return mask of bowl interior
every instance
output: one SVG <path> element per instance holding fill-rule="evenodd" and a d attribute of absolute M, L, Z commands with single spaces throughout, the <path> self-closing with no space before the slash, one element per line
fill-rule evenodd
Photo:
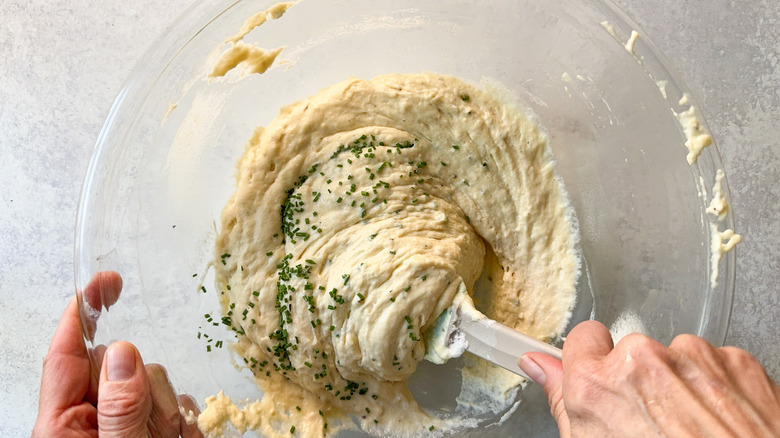
<path fill-rule="evenodd" d="M 679 333 L 695 333 L 718 345 L 725 339 L 733 288 L 734 254 L 724 256 L 718 286 L 710 285 L 710 230 L 699 180 L 710 186 L 721 163 L 714 146 L 706 149 L 695 166 L 687 165 L 684 134 L 673 112 L 686 108 L 676 104 L 685 89 L 655 47 L 642 34 L 632 55 L 600 23 L 608 20 L 624 40 L 636 26 L 612 5 L 596 0 L 527 0 L 486 4 L 475 0 L 443 3 L 433 0 L 341 0 L 297 3 L 279 20 L 269 21 L 244 39 L 265 48 L 285 47 L 275 65 L 264 74 L 208 80 L 206 74 L 226 39 L 234 35 L 247 17 L 270 6 L 271 2 L 229 1 L 201 2 L 186 12 L 144 57 L 118 98 L 102 132 L 83 191 L 77 231 L 76 286 L 81 291 L 96 272 L 115 269 L 125 278 L 123 295 L 111 309 L 103 311 L 91 342 L 96 345 L 122 339 L 136 343 L 146 361 L 165 364 L 177 389 L 200 400 L 223 389 L 232 397 L 256 399 L 259 394 L 247 371 L 235 367 L 228 348 L 208 350 L 204 335 L 227 344 L 234 338 L 221 326 L 213 326 L 204 315 L 220 315 L 217 297 L 211 293 L 213 246 L 221 210 L 234 190 L 234 165 L 255 128 L 269 123 L 283 106 L 351 76 L 367 78 L 386 73 L 431 71 L 503 88 L 536 113 L 549 135 L 559 171 L 579 221 L 583 270 L 578 289 L 578 304 L 570 325 L 592 317 L 617 331 L 638 330 L 666 343 Z M 466 434 L 518 435 L 522 432 L 554 436 L 558 433 L 540 389 L 532 384 L 523 392 L 523 401 L 506 422 Z M 417 398 L 430 406 L 446 403 L 458 375 L 425 363 L 414 377 Z M 665 94 L 659 89 L 659 81 L 666 81 Z"/>

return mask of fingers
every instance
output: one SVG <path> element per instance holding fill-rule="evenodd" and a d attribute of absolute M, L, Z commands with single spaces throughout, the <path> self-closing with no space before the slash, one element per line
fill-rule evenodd
<path fill-rule="evenodd" d="M 189 395 L 176 395 L 167 375 L 165 368 L 158 364 L 146 365 L 146 372 L 149 377 L 153 407 L 148 424 L 150 436 L 154 438 L 204 438 L 197 426 L 197 416 L 201 413 L 196 403 Z M 187 422 L 189 418 L 191 425 Z"/>
<path fill-rule="evenodd" d="M 67 306 L 59 323 L 51 342 L 47 355 L 59 355 L 74 356 L 80 358 L 88 358 L 80 327 L 79 313 L 77 307 L 77 302 L 74 296 Z"/>
<path fill-rule="evenodd" d="M 84 399 L 94 406 L 97 406 L 97 401 L 100 376 L 100 370 L 102 367 L 103 358 L 106 350 L 106 346 L 102 344 L 88 350 L 88 356 L 89 354 L 91 364 L 89 372 L 89 387 Z"/>
<path fill-rule="evenodd" d="M 64 410 L 79 405 L 84 401 L 93 404 L 97 402 L 97 372 L 90 369 L 90 356 L 85 345 L 78 299 L 74 297 L 67 306 L 53 337 L 43 365 L 39 403 L 39 418 L 57 418 Z M 100 272 L 89 283 L 85 297 L 92 297 L 93 304 L 99 309 L 101 304 L 96 304 L 94 297 L 104 296 L 107 303 L 113 304 L 118 296 L 122 284 L 121 277 L 115 272 Z M 95 318 L 91 321 L 87 316 L 84 320 L 88 333 L 94 333 Z"/>
<path fill-rule="evenodd" d="M 569 436 L 569 421 L 562 396 L 563 368 L 561 361 L 542 353 L 527 353 L 520 358 L 518 365 L 528 376 L 538 384 L 542 385 L 547 396 L 552 415 L 558 424 L 560 434 L 563 438 Z"/>
<path fill-rule="evenodd" d="M 122 279 L 119 273 L 112 271 L 103 271 L 97 273 L 90 281 L 83 291 L 82 294 L 86 303 L 93 309 L 99 311 L 105 308 L 107 309 L 117 301 L 121 292 L 123 283 Z"/>
<path fill-rule="evenodd" d="M 741 390 L 742 398 L 753 406 L 760 420 L 756 421 L 757 426 L 760 423 L 764 433 L 768 436 L 774 434 L 780 436 L 780 422 L 777 418 L 777 414 L 780 410 L 780 388 L 767 374 L 764 368 L 757 359 L 745 350 L 735 347 L 727 346 L 717 349 L 717 353 L 722 359 L 733 385 Z"/>
<path fill-rule="evenodd" d="M 750 393 L 761 396 L 765 403 L 777 405 L 780 400 L 780 389 L 776 383 L 768 376 L 765 369 L 757 359 L 745 350 L 736 347 L 726 346 L 717 350 L 717 354 L 721 357 L 729 372 L 734 381 L 741 385 L 745 393 Z"/>
<path fill-rule="evenodd" d="M 149 433 L 152 438 L 179 438 L 180 422 L 179 403 L 175 393 L 168 379 L 165 368 L 158 364 L 146 365 L 146 372 L 150 382 L 150 386 L 152 402 L 152 409 L 148 425 Z"/>
<path fill-rule="evenodd" d="M 152 407 L 152 400 L 150 392 L 150 383 L 140 355 L 132 344 L 125 342 L 118 342 L 109 346 L 105 354 L 101 370 L 100 383 L 100 391 L 98 395 L 98 418 L 99 434 L 101 438 L 115 438 L 147 436 L 147 423 Z"/>
<path fill-rule="evenodd" d="M 117 272 L 111 271 L 103 271 L 96 274 L 90 281 L 83 291 L 78 291 L 82 313 L 82 319 L 84 326 L 86 337 L 92 342 L 97 328 L 97 321 L 103 309 L 107 309 L 117 301 L 122 288 L 122 278 Z"/>
<path fill-rule="evenodd" d="M 613 348 L 612 338 L 608 330 L 602 324 L 595 321 L 586 321 L 576 326 L 568 336 L 563 349 L 563 363 L 552 357 L 542 353 L 527 353 L 520 360 L 518 364 L 523 371 L 537 383 L 542 385 L 547 395 L 552 415 L 558 424 L 560 435 L 566 437 L 570 435 L 570 421 L 566 409 L 563 396 L 564 367 L 569 368 L 582 361 L 600 359 L 607 355 Z"/>
<path fill-rule="evenodd" d="M 50 415 L 55 415 L 70 407 L 81 403 L 89 388 L 89 375 L 90 369 L 89 360 L 81 332 L 76 300 L 75 296 L 69 303 L 57 328 L 44 361 L 41 384 L 39 407 L 39 413 L 46 413 Z"/>
<path fill-rule="evenodd" d="M 569 364 L 573 363 L 577 363 L 584 360 L 599 360 L 608 354 L 614 347 L 612 338 L 610 333 L 604 325 L 596 321 L 585 321 L 574 327 L 568 335 L 564 344 L 562 356 L 564 365 L 568 368 Z"/>
<path fill-rule="evenodd" d="M 546 388 L 560 383 L 563 371 L 562 365 L 560 361 L 550 356 L 543 353 L 526 353 L 520 359 L 518 363 L 519 367 L 536 383 Z"/>
<path fill-rule="evenodd" d="M 181 438 L 204 438 L 197 426 L 197 416 L 201 413 L 197 405 L 190 395 L 180 395 L 178 397 L 179 403 L 182 409 L 182 414 L 180 418 L 180 430 Z"/>

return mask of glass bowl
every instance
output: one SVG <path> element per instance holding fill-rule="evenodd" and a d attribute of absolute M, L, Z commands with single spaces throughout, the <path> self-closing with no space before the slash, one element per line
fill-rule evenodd
<path fill-rule="evenodd" d="M 82 291 L 97 272 L 111 270 L 121 273 L 125 284 L 120 298 L 110 309 L 80 299 L 85 336 L 92 347 L 122 339 L 136 344 L 146 361 L 167 366 L 174 387 L 200 401 L 222 389 L 234 399 L 255 399 L 261 396 L 248 371 L 236 366 L 229 349 L 212 347 L 218 341 L 229 344 L 232 332 L 208 322 L 206 315 L 221 315 L 213 284 L 213 248 L 221 211 L 234 189 L 234 167 L 255 127 L 270 123 L 280 108 L 351 76 L 369 78 L 386 73 L 437 72 L 476 82 L 486 79 L 500 84 L 537 115 L 550 136 L 557 167 L 578 218 L 584 269 L 578 285 L 578 301 L 569 327 L 590 317 L 606 324 L 616 334 L 638 330 L 666 344 L 678 333 L 694 333 L 719 346 L 725 339 L 733 296 L 735 252 L 724 254 L 717 286 L 711 283 L 709 202 L 701 188 L 711 187 L 721 163 L 715 145 L 705 149 L 694 166 L 686 163 L 685 135 L 676 114 L 689 107 L 678 103 L 687 89 L 659 51 L 629 18 L 606 0 L 527 0 L 484 3 L 476 0 L 443 3 L 435 0 L 302 1 L 281 17 L 253 30 L 244 40 L 266 48 L 285 47 L 273 67 L 263 74 L 208 80 L 207 74 L 225 40 L 236 34 L 246 18 L 272 5 L 271 1 L 217 0 L 197 2 L 162 35 L 135 68 L 112 108 L 98 140 L 83 189 L 77 222 L 75 277 L 77 291 Z M 465 431 L 461 436 L 558 435 L 543 394 L 536 385 L 528 385 L 518 408 L 500 425 L 493 419 L 478 431 Z M 422 364 L 411 385 L 423 405 L 452 395 L 453 382 L 433 364 Z M 632 29 L 640 32 L 636 44 L 625 46 Z M 719 227 L 734 228 L 731 215 Z"/>

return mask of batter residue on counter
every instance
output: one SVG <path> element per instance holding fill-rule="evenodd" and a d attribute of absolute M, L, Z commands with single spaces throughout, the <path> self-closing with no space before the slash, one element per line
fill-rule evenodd
<path fill-rule="evenodd" d="M 228 420 L 238 429 L 255 428 L 267 436 L 330 436 L 340 428 L 358 426 L 372 435 L 427 436 L 477 424 L 472 411 L 485 397 L 501 400 L 524 382 L 518 377 L 474 357 L 462 372 L 464 381 L 457 411 L 442 419 L 419 408 L 406 383 L 424 356 L 426 332 L 459 293 L 472 295 L 478 278 L 486 279 L 486 290 L 476 297 L 476 306 L 489 317 L 543 340 L 553 340 L 563 332 L 575 301 L 575 284 L 579 271 L 575 225 L 562 184 L 556 176 L 547 138 L 533 118 L 502 100 L 456 78 L 431 74 L 391 74 L 368 80 L 350 79 L 325 89 L 306 100 L 283 108 L 272 124 L 258 130 L 238 163 L 236 191 L 223 212 L 217 244 L 217 280 L 224 310 L 223 321 L 238 334 L 237 350 L 265 395 L 247 411 L 227 410 L 224 396 L 214 397 L 200 419 L 200 428 L 208 433 L 218 433 Z"/>

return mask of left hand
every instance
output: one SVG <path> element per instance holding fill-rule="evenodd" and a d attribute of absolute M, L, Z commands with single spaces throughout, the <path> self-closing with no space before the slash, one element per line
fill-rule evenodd
<path fill-rule="evenodd" d="M 99 437 L 103 438 L 136 437 L 171 438 L 180 436 L 186 438 L 203 438 L 196 425 L 187 425 L 179 412 L 179 405 L 198 414 L 198 408 L 189 396 L 176 396 L 169 382 L 164 368 L 156 364 L 144 365 L 140 354 L 132 344 L 118 341 L 107 348 L 100 346 L 93 350 L 87 350 L 82 333 L 77 299 L 73 298 L 67 307 L 55 333 L 44 361 L 41 385 L 38 416 L 32 432 L 32 438 L 63 437 Z M 114 303 L 118 297 L 122 284 L 121 276 L 114 272 L 100 272 L 90 283 L 82 296 L 97 311 Z M 90 355 L 101 371 L 90 369 Z"/>

